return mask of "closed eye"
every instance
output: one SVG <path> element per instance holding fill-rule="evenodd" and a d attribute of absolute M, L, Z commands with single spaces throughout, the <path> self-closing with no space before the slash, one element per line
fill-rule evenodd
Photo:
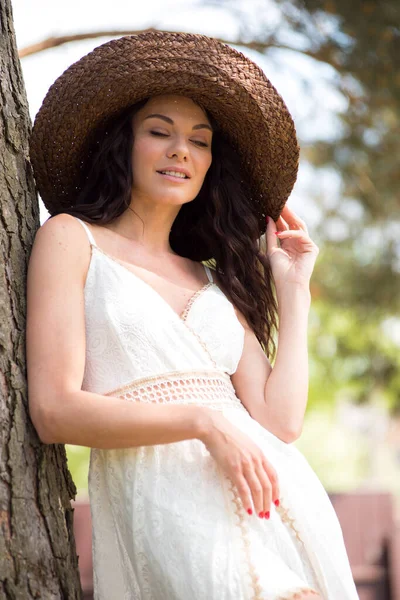
<path fill-rule="evenodd" d="M 150 131 L 151 134 L 157 136 L 167 137 L 168 135 L 169 134 L 165 134 L 157 131 Z"/>
<path fill-rule="evenodd" d="M 167 134 L 157 131 L 151 130 L 150 133 L 155 136 L 164 137 L 168 137 L 169 134 Z M 206 142 L 203 142 L 199 140 L 191 140 L 193 143 L 201 147 L 205 147 L 205 148 L 209 146 Z"/>

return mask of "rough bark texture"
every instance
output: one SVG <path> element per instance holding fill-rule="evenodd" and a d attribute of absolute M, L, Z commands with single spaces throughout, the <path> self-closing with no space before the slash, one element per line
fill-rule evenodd
<path fill-rule="evenodd" d="M 28 139 L 30 123 L 26 97 L 15 41 L 10 0 L 0 0 L 0 599 L 77 599 L 82 597 L 73 531 L 73 511 L 69 501 L 77 492 L 68 471 L 64 446 L 46 446 L 41 444 L 29 419 L 27 397 L 25 351 L 26 274 L 29 255 L 34 235 L 39 225 L 39 210 L 28 153 Z"/>

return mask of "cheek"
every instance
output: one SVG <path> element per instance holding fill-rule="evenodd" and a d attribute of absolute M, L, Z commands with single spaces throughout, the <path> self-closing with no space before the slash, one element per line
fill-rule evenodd
<path fill-rule="evenodd" d="M 212 157 L 211 150 L 206 152 L 203 150 L 196 149 L 192 154 L 192 160 L 195 167 L 196 174 L 203 177 L 205 176 L 210 166 L 212 161 Z"/>
<path fill-rule="evenodd" d="M 200 165 L 200 169 L 203 174 L 204 178 L 212 162 L 212 158 L 211 153 L 204 156 L 203 155 Z"/>
<path fill-rule="evenodd" d="M 204 154 L 197 157 L 195 166 L 196 172 L 196 177 L 193 181 L 193 188 L 196 194 L 199 192 L 202 187 L 209 168 L 210 168 L 212 161 L 211 153 L 209 154 Z"/>
<path fill-rule="evenodd" d="M 132 163 L 134 168 L 142 169 L 147 167 L 152 168 L 157 155 L 157 150 L 151 140 L 142 138 L 139 138 L 134 141 L 132 152 Z"/>

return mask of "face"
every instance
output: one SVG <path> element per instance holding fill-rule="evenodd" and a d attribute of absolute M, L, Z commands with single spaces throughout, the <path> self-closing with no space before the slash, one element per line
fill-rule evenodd
<path fill-rule="evenodd" d="M 200 190 L 212 160 L 211 151 L 212 129 L 209 121 L 203 110 L 189 98 L 175 95 L 164 95 L 151 98 L 135 115 L 132 122 L 134 138 L 132 155 L 133 177 L 134 181 L 133 193 L 153 202 L 178 206 L 193 200 Z"/>

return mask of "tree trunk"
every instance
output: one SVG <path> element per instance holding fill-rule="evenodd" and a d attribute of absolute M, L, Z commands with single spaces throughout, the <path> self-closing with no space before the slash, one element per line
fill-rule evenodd
<path fill-rule="evenodd" d="M 73 510 L 69 501 L 77 493 L 67 467 L 65 448 L 61 445 L 42 445 L 29 419 L 27 396 L 25 352 L 25 315 L 26 311 L 25 286 L 28 259 L 33 239 L 39 225 L 39 210 L 28 153 L 28 139 L 30 124 L 27 102 L 15 40 L 10 0 L 0 0 L 0 297 L 0 599 L 78 599 L 82 597 L 73 530 Z"/>

